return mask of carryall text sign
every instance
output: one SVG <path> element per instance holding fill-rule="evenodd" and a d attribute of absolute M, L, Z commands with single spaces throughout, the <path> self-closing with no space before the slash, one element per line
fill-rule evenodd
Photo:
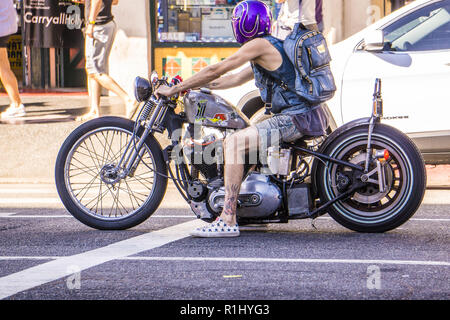
<path fill-rule="evenodd" d="M 26 46 L 47 48 L 79 47 L 83 36 L 81 30 L 84 20 L 83 9 L 85 8 L 81 5 L 75 4 L 69 1 L 49 0 L 24 0 L 23 15 L 24 37 L 24 42 Z"/>

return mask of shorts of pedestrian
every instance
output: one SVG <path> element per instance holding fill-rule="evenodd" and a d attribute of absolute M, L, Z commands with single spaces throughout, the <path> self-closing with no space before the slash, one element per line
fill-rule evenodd
<path fill-rule="evenodd" d="M 8 36 L 6 36 L 0 37 L 0 48 L 7 48 L 10 36 L 9 34 Z"/>
<path fill-rule="evenodd" d="M 102 74 L 108 72 L 108 61 L 114 40 L 116 32 L 116 25 L 114 21 L 111 21 L 103 25 L 94 25 L 93 32 L 93 38 L 86 35 L 85 45 L 85 49 L 86 69 L 88 74 Z"/>

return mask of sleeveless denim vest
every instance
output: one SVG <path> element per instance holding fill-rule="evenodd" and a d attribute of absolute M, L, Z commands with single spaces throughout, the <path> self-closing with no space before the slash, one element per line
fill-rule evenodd
<path fill-rule="evenodd" d="M 282 81 L 290 87 L 295 87 L 295 83 L 296 75 L 292 64 L 284 51 L 282 40 L 272 37 L 271 35 L 263 37 L 267 40 L 280 52 L 283 61 L 280 67 L 274 71 L 267 70 L 256 63 L 252 63 L 253 73 L 254 71 L 255 84 L 260 91 L 261 98 L 264 102 L 268 102 L 270 100 L 268 96 L 272 90 L 272 110 L 271 111 L 276 114 L 278 113 L 299 114 L 312 110 L 310 104 L 294 93 L 288 90 L 283 89 L 281 86 L 269 79 L 266 75 L 267 74 L 274 78 Z M 271 91 L 268 86 L 273 86 Z"/>
<path fill-rule="evenodd" d="M 283 48 L 283 41 L 271 36 L 264 36 L 281 54 L 283 61 L 280 67 L 274 71 L 269 71 L 254 63 L 252 65 L 256 86 L 259 88 L 262 100 L 265 102 L 269 101 L 268 96 L 269 93 L 268 86 L 272 84 L 272 113 L 279 113 L 291 115 L 294 124 L 299 132 L 306 136 L 320 136 L 325 134 L 328 127 L 329 121 L 328 115 L 322 104 L 317 105 L 313 107 L 306 101 L 294 93 L 289 90 L 286 90 L 272 80 L 268 78 L 267 74 L 272 77 L 280 80 L 285 83 L 290 87 L 295 87 L 295 82 L 296 76 L 293 65 L 287 56 Z"/>

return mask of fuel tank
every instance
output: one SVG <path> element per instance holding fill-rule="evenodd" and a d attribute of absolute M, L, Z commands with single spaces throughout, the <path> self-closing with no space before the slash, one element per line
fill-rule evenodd
<path fill-rule="evenodd" d="M 198 124 L 205 126 L 216 127 L 227 129 L 242 129 L 249 126 L 249 120 L 242 112 L 219 96 L 215 94 L 205 91 L 196 91 L 192 90 L 184 96 L 184 110 L 189 123 Z"/>

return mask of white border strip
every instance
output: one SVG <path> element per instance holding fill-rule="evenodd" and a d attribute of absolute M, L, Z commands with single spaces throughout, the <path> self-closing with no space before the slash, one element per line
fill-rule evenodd
<path fill-rule="evenodd" d="M 439 266 L 450 266 L 450 262 L 442 261 L 405 260 L 364 259 L 329 259 L 295 258 L 261 258 L 239 257 L 174 257 L 152 256 L 128 256 L 124 257 L 120 257 L 114 260 L 129 261 L 173 261 L 180 262 L 184 261 L 199 262 L 233 262 L 272 263 L 306 263 L 353 264 L 383 264 L 406 265 Z M 52 260 L 61 259 L 65 257 L 45 256 L 0 256 L 0 261 L 21 260 Z"/>
<path fill-rule="evenodd" d="M 411 218 L 405 222 L 412 221 L 431 221 L 446 222 L 450 222 L 450 218 Z M 318 217 L 317 220 L 333 220 L 333 218 L 329 217 Z"/>
<path fill-rule="evenodd" d="M 73 216 L 69 214 L 59 215 L 27 215 L 19 214 L 12 212 L 8 212 L 10 213 L 0 213 L 0 218 L 74 218 Z M 197 219 L 194 214 L 190 214 L 192 215 L 153 215 L 149 217 L 151 218 L 188 218 Z"/>
<path fill-rule="evenodd" d="M 156 261 L 194 261 L 205 262 L 209 261 L 226 262 L 246 262 L 269 263 L 332 263 L 355 264 L 387 264 L 410 265 L 441 266 L 450 266 L 450 262 L 442 261 L 426 261 L 404 260 L 383 260 L 371 259 L 367 260 L 357 259 L 315 259 L 293 258 L 256 258 L 234 257 L 156 257 L 139 256 L 135 257 L 124 257 L 119 260 L 133 260 Z"/>
<path fill-rule="evenodd" d="M 68 214 L 60 215 L 25 215 L 12 212 L 2 213 L 0 211 L 0 218 L 73 218 L 73 216 Z M 161 215 L 156 214 L 149 217 L 152 218 L 188 218 L 197 219 L 194 214 L 188 215 Z M 440 222 L 450 222 L 450 218 L 412 218 L 407 221 L 419 221 Z M 320 217 L 316 220 L 334 220 L 330 217 Z"/>
<path fill-rule="evenodd" d="M 0 300 L 18 293 L 47 283 L 64 277 L 69 275 L 74 265 L 80 271 L 114 260 L 137 254 L 141 252 L 153 249 L 189 236 L 189 232 L 198 227 L 202 226 L 206 223 L 198 219 L 131 238 L 103 247 L 82 253 L 70 256 L 58 258 L 55 260 L 32 267 L 28 269 L 0 278 Z"/>

